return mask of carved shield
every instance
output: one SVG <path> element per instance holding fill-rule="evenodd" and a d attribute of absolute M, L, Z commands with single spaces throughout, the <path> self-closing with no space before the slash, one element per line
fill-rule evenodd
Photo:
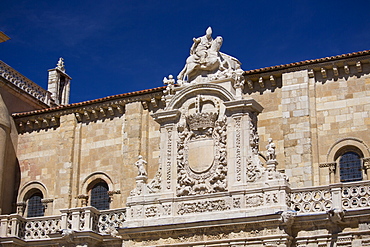
<path fill-rule="evenodd" d="M 206 138 L 208 139 L 193 140 L 188 143 L 188 164 L 191 169 L 195 172 L 200 173 L 205 171 L 211 167 L 213 163 L 215 154 L 214 147 L 214 140 L 211 138 Z"/>

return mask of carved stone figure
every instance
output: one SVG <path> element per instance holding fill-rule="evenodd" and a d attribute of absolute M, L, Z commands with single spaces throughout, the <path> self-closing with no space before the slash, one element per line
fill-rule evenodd
<path fill-rule="evenodd" d="M 327 212 L 328 218 L 335 224 L 339 224 L 344 223 L 344 217 L 346 212 L 347 211 L 335 208 L 328 211 Z"/>
<path fill-rule="evenodd" d="M 281 220 L 282 224 L 286 225 L 290 227 L 294 223 L 295 217 L 297 214 L 297 212 L 295 211 L 286 211 L 282 212 L 281 216 Z"/>
<path fill-rule="evenodd" d="M 206 35 L 198 38 L 193 38 L 193 44 L 190 50 L 190 56 L 186 59 L 186 64 L 183 69 L 178 76 L 178 82 L 180 85 L 184 81 L 190 82 L 195 79 L 200 75 L 205 77 L 209 74 L 223 73 L 227 73 L 229 71 L 234 71 L 240 68 L 240 62 L 236 59 L 228 55 L 224 54 L 219 51 L 223 41 L 223 39 L 220 35 L 213 40 L 212 35 L 212 29 L 209 27 L 206 31 Z M 224 77 L 233 76 L 230 74 L 222 76 Z"/>
<path fill-rule="evenodd" d="M 145 166 L 147 163 L 140 154 L 138 157 L 138 161 L 135 162 L 136 167 L 137 165 L 138 171 L 138 176 L 147 176 L 147 172 L 146 171 Z"/>
<path fill-rule="evenodd" d="M 151 180 L 147 187 L 149 191 L 149 193 L 154 193 L 159 192 L 162 188 L 161 184 L 162 170 L 161 166 L 160 166 L 153 180 Z"/>
<path fill-rule="evenodd" d="M 68 243 L 72 243 L 75 236 L 75 231 L 71 229 L 62 229 L 61 232 L 62 238 Z"/>
<path fill-rule="evenodd" d="M 207 53 L 212 44 L 213 40 L 212 35 L 212 28 L 210 27 L 208 27 L 206 31 L 206 35 L 203 36 L 198 38 L 193 38 L 193 42 L 194 42 L 190 50 L 190 55 L 194 55 L 194 58 L 200 63 L 204 63 L 206 58 L 208 54 Z"/>
<path fill-rule="evenodd" d="M 121 236 L 120 236 L 116 228 L 112 226 L 111 226 L 107 228 L 106 233 L 113 237 L 113 238 L 117 238 L 120 239 L 123 237 Z"/>
<path fill-rule="evenodd" d="M 273 140 L 272 138 L 268 138 L 268 145 L 266 146 L 267 152 L 267 160 L 276 160 L 276 156 L 275 152 L 276 146 L 274 142 L 273 144 Z"/>

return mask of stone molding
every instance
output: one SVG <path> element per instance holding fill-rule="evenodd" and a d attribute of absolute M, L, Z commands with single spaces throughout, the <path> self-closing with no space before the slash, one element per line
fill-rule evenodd
<path fill-rule="evenodd" d="M 368 64 L 370 61 L 370 55 L 360 56 L 362 55 L 351 58 L 336 59 L 332 61 L 322 62 L 317 62 L 313 64 L 304 64 L 306 61 L 298 63 L 296 66 L 293 64 L 287 68 L 279 68 L 277 65 L 275 70 L 272 66 L 270 71 L 258 71 L 263 69 L 249 71 L 245 71 L 244 75 L 247 87 L 250 91 L 256 89 L 256 84 L 260 88 L 267 88 L 269 84 L 273 87 L 277 86 L 276 82 L 281 80 L 281 74 L 304 70 L 308 70 L 309 77 L 312 78 L 318 75 L 324 79 L 328 78 L 328 70 L 335 77 L 339 77 L 339 72 L 342 71 L 347 75 L 355 73 L 363 73 L 362 64 Z M 351 73 L 352 68 L 354 72 Z"/>
<path fill-rule="evenodd" d="M 25 116 L 13 116 L 19 133 L 22 133 L 36 131 L 41 129 L 56 128 L 60 126 L 60 118 L 65 115 L 74 114 L 77 122 L 87 122 L 101 120 L 107 118 L 115 118 L 123 115 L 125 111 L 125 105 L 129 103 L 138 101 L 145 102 L 148 104 L 153 105 L 152 109 L 158 109 L 159 105 L 155 107 L 152 100 L 161 97 L 162 92 L 157 92 L 138 96 L 128 97 L 102 102 L 68 108 L 72 105 L 68 105 L 64 107 L 56 107 L 55 110 L 49 110 L 45 113 L 41 112 L 32 113 Z"/>
<path fill-rule="evenodd" d="M 348 137 L 339 140 L 334 143 L 329 149 L 326 156 L 327 156 L 327 162 L 331 163 L 330 162 L 335 160 L 335 157 L 338 151 L 347 146 L 353 146 L 359 149 L 365 157 L 370 157 L 370 149 L 364 141 L 360 139 L 352 137 Z"/>
<path fill-rule="evenodd" d="M 164 206 L 159 212 L 149 200 L 140 211 L 148 224 L 140 226 L 136 224 L 130 225 L 126 213 L 127 208 L 98 211 L 92 207 L 85 207 L 62 210 L 60 215 L 43 217 L 25 218 L 19 215 L 0 215 L 0 244 L 11 243 L 23 246 L 52 244 L 56 242 L 63 243 L 69 239 L 75 244 L 84 238 L 85 242 L 98 243 L 103 240 L 111 246 L 121 246 L 122 242 L 130 246 L 167 246 L 171 244 L 183 246 L 192 246 L 200 243 L 214 245 L 237 243 L 261 246 L 266 245 L 276 246 L 278 242 L 285 247 L 294 242 L 299 246 L 304 246 L 310 243 L 320 243 L 324 245 L 332 244 L 333 236 L 339 236 L 335 241 L 345 246 L 364 246 L 370 241 L 366 236 L 370 235 L 370 209 L 367 201 L 358 203 L 352 200 L 356 198 L 370 200 L 370 192 L 368 191 L 369 181 L 294 189 L 286 188 L 289 196 L 298 195 L 292 201 L 304 206 L 308 203 L 317 202 L 321 200 L 330 200 L 329 208 L 311 207 L 305 211 L 303 207 L 298 211 L 292 210 L 288 207 L 281 209 L 272 205 L 264 205 L 264 211 L 257 208 L 251 208 L 243 212 L 239 210 L 245 207 L 245 200 L 234 200 L 246 193 L 250 195 L 262 194 L 267 195 L 275 191 L 273 187 L 268 190 L 264 188 L 223 194 L 227 199 L 220 204 L 218 197 L 194 196 L 187 198 L 178 198 L 176 202 L 181 206 L 171 210 L 172 200 L 164 198 L 155 202 Z M 177 212 L 183 212 L 183 217 L 190 219 L 187 223 L 182 220 L 176 221 L 172 215 Z M 331 195 L 317 196 L 321 192 L 327 191 Z M 205 212 L 209 218 L 198 217 Z M 116 228 L 118 232 L 112 231 L 108 226 Z M 309 236 L 297 234 L 305 231 Z M 229 215 L 230 210 L 238 214 L 234 215 Z M 149 224 L 153 220 L 157 220 L 157 224 Z M 162 216 L 156 219 L 158 211 Z M 134 207 L 141 205 L 133 202 Z M 343 205 L 343 209 L 339 209 L 339 205 Z M 61 233 L 62 229 L 69 232 Z M 265 209 L 272 209 L 270 213 Z M 207 213 L 209 208 L 214 208 Z M 188 203 L 194 203 L 189 207 Z M 342 232 L 345 227 L 347 231 Z"/>
<path fill-rule="evenodd" d="M 217 96 L 221 99 L 225 101 L 229 101 L 234 100 L 234 96 L 226 89 L 222 86 L 214 83 L 208 82 L 210 83 L 204 83 L 192 84 L 176 88 L 177 92 L 169 102 L 165 109 L 166 111 L 179 107 L 183 102 L 180 101 L 187 99 L 190 95 L 195 95 L 200 94 Z M 235 82 L 233 81 L 235 80 L 229 79 L 225 81 Z"/>

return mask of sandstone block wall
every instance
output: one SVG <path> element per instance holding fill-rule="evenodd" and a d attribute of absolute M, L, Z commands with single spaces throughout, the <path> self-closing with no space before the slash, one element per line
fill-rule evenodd
<path fill-rule="evenodd" d="M 345 145 L 345 139 L 353 139 L 353 143 L 346 143 L 358 146 L 361 150 L 365 158 L 370 156 L 369 150 L 370 140 L 369 132 L 370 124 L 370 118 L 369 114 L 370 106 L 370 66 L 366 63 L 363 67 L 363 73 L 354 72 L 348 75 L 342 71 L 337 78 L 331 78 L 325 79 L 319 77 L 317 81 L 315 103 L 316 103 L 317 127 L 318 157 L 320 163 L 331 162 L 335 161 L 335 153 L 336 147 L 341 145 L 341 141 Z M 329 180 L 328 176 L 320 176 L 320 184 L 328 184 Z M 338 178 L 338 170 L 336 176 Z"/>
<path fill-rule="evenodd" d="M 88 195 L 89 184 L 96 179 L 102 179 L 106 181 L 110 191 L 113 191 L 111 208 L 119 208 L 124 207 L 126 199 L 131 191 L 135 186 L 135 179 L 138 170 L 134 164 L 140 153 L 148 163 L 148 173 L 150 178 L 154 177 L 158 166 L 159 144 L 159 127 L 150 116 L 150 112 L 142 108 L 141 101 L 126 105 L 126 114 L 93 121 L 86 121 L 78 122 L 74 114 L 61 115 L 59 127 L 23 133 L 19 135 L 18 157 L 21 169 L 21 179 L 20 190 L 25 191 L 32 188 L 40 188 L 33 184 L 39 184 L 45 188 L 46 194 L 44 198 L 55 200 L 48 207 L 47 214 L 59 214 L 61 209 L 81 206 L 81 202 L 78 198 L 79 195 Z M 20 192 L 18 198 L 18 202 L 24 200 L 25 193 Z"/>
<path fill-rule="evenodd" d="M 327 75 L 324 79 L 320 71 L 315 71 L 313 76 L 309 76 L 307 69 L 297 71 L 282 73 L 281 78 L 281 86 L 270 87 L 247 93 L 245 97 L 252 97 L 264 107 L 263 112 L 259 115 L 258 130 L 260 137 L 260 150 L 264 155 L 267 139 L 271 137 L 277 145 L 276 153 L 279 164 L 276 169 L 285 171 L 289 178 L 292 187 L 302 187 L 329 184 L 329 170 L 320 168 L 320 164 L 334 162 L 331 153 L 342 139 L 354 139 L 361 147 L 365 158 L 370 156 L 369 150 L 370 140 L 368 133 L 369 126 L 370 64 L 363 64 L 362 72 L 358 72 L 355 67 L 351 65 L 349 74 L 340 68 L 338 75 L 334 75 L 332 71 L 328 71 Z M 336 177 L 338 182 L 339 173 L 337 168 Z"/>

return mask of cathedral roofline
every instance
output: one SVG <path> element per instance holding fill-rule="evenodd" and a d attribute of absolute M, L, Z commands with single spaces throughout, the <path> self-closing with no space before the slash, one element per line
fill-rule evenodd
<path fill-rule="evenodd" d="M 273 66 L 257 69 L 244 71 L 244 76 L 249 77 L 249 76 L 253 77 L 262 73 L 266 73 L 275 72 L 286 70 L 293 70 L 304 67 L 309 66 L 310 68 L 315 67 L 321 67 L 319 66 L 313 66 L 321 63 L 330 63 L 333 65 L 337 62 L 345 60 L 352 59 L 365 56 L 370 55 L 370 50 L 362 51 L 344 54 L 327 57 L 316 59 L 308 60 L 286 64 Z M 164 86 L 150 89 L 148 89 L 115 95 L 114 95 L 92 100 L 86 101 L 65 105 L 49 108 L 39 110 L 27 112 L 17 113 L 12 114 L 13 118 L 18 118 L 27 116 L 31 116 L 36 114 L 47 113 L 82 107 L 97 103 L 101 103 L 118 99 L 139 96 L 143 96 L 147 94 L 156 93 L 162 94 L 163 90 L 167 87 Z"/>
<path fill-rule="evenodd" d="M 163 94 L 162 93 L 162 92 L 165 88 L 165 86 L 161 86 L 163 87 L 160 87 L 149 89 L 120 94 L 116 95 L 109 96 L 102 98 L 86 101 L 64 105 L 59 106 L 50 108 L 47 108 L 39 110 L 27 112 L 17 113 L 12 114 L 13 117 L 16 118 L 28 116 L 36 114 L 45 113 L 51 113 L 51 112 L 67 110 L 81 107 L 97 103 L 102 103 L 118 99 L 133 97 L 138 96 L 143 96 L 144 99 L 146 94 L 159 93 Z"/>
<path fill-rule="evenodd" d="M 303 61 L 286 64 L 273 66 L 257 69 L 244 71 L 244 75 L 249 75 L 258 74 L 264 72 L 270 72 L 285 69 L 293 68 L 303 66 L 326 62 L 333 62 L 337 60 L 339 60 L 358 57 L 366 55 L 370 55 L 370 50 L 365 50 L 363 51 L 355 52 L 327 57 L 309 60 L 305 60 Z"/>

